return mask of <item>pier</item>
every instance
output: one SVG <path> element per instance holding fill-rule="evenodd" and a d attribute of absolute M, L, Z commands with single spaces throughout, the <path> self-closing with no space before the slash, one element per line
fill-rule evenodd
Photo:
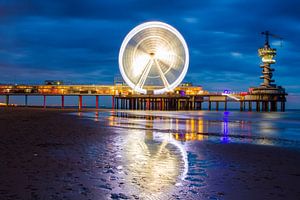
<path fill-rule="evenodd" d="M 83 109 L 83 96 L 95 96 L 95 108 L 99 109 L 99 102 L 102 96 L 107 96 L 111 97 L 112 109 L 145 110 L 217 110 L 229 110 L 228 102 L 232 102 L 239 105 L 240 111 L 285 111 L 286 94 L 284 89 L 278 90 L 266 90 L 251 88 L 248 92 L 230 93 L 223 93 L 209 92 L 205 90 L 200 86 L 182 85 L 178 87 L 172 92 L 160 95 L 148 94 L 137 94 L 129 87 L 125 85 L 0 85 L 0 96 L 5 96 L 5 105 L 9 107 L 11 96 L 24 96 L 24 104 L 21 106 L 28 106 L 28 99 L 32 96 L 39 96 L 44 99 L 42 107 L 47 108 L 47 97 L 52 96 L 60 97 L 61 105 L 62 110 L 65 106 L 65 96 L 78 96 L 78 108 L 79 110 Z M 203 107 L 205 103 L 206 108 Z"/>

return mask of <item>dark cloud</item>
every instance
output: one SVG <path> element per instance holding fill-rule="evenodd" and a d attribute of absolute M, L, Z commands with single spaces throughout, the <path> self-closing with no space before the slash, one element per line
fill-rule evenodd
<path fill-rule="evenodd" d="M 53 0 L 49 1 L 31 0 L 1 0 L 0 5 L 0 82 L 41 82 L 45 79 L 56 78 L 72 82 L 107 83 L 118 73 L 118 53 L 121 42 L 127 33 L 138 24 L 150 20 L 160 20 L 171 24 L 179 30 L 185 38 L 190 49 L 190 66 L 186 80 L 213 90 L 228 88 L 238 89 L 242 87 L 246 90 L 249 85 L 258 85 L 260 72 L 259 64 L 260 60 L 257 56 L 257 48 L 263 45 L 264 38 L 259 34 L 266 29 L 284 37 L 282 48 L 279 40 L 273 38 L 272 42 L 278 50 L 276 69 L 274 76 L 278 84 L 283 85 L 293 93 L 300 94 L 297 78 L 300 71 L 300 42 L 299 38 L 300 28 L 300 2 L 292 0 L 255 1 L 237 0 L 198 1 L 164 0 L 139 1 L 135 0 L 119 1 L 73 0 Z"/>

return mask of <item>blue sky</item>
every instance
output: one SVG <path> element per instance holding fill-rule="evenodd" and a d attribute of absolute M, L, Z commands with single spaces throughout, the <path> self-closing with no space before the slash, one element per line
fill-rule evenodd
<path fill-rule="evenodd" d="M 221 91 L 226 88 L 235 91 L 245 91 L 251 86 L 257 86 L 262 82 L 259 78 L 261 71 L 259 67 L 260 60 L 257 54 L 257 48 L 263 45 L 264 39 L 260 32 L 267 30 L 284 37 L 282 47 L 278 39 L 271 39 L 271 45 L 278 50 L 276 60 L 274 77 L 278 85 L 284 86 L 289 94 L 289 105 L 299 107 L 300 86 L 299 82 L 300 62 L 299 54 L 300 50 L 300 1 L 288 0 L 259 1 L 227 0 L 202 1 L 198 0 L 153 0 L 149 1 L 127 0 L 112 1 L 72 0 L 0 0 L 0 83 L 22 83 L 39 84 L 48 79 L 58 79 L 70 83 L 99 84 L 112 84 L 114 76 L 119 74 L 118 65 L 118 52 L 123 39 L 129 31 L 137 25 L 147 21 L 156 20 L 168 23 L 178 29 L 185 38 L 188 44 L 190 52 L 190 65 L 185 81 L 189 81 L 197 85 L 201 85 L 206 89 L 212 91 Z"/>

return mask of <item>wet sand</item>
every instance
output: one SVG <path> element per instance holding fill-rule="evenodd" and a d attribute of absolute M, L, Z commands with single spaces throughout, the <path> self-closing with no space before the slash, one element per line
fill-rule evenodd
<path fill-rule="evenodd" d="M 108 126 L 103 122 L 95 122 L 91 120 L 79 119 L 79 116 L 65 114 L 73 110 L 64 111 L 53 109 L 48 110 L 29 108 L 0 108 L 0 167 L 1 171 L 0 180 L 0 199 L 118 199 L 143 199 L 140 194 L 140 190 L 133 189 L 129 184 L 145 183 L 145 176 L 134 177 L 134 180 L 127 180 L 119 164 L 118 156 L 123 147 L 119 147 L 117 141 L 122 140 L 125 135 L 130 135 L 119 129 L 114 129 Z M 202 179 L 194 179 L 195 184 L 189 187 L 172 185 L 173 191 L 160 198 L 177 199 L 300 199 L 300 154 L 299 150 L 269 146 L 245 144 L 221 144 L 210 142 L 188 142 L 187 147 L 190 152 L 202 152 L 197 158 L 190 153 L 189 158 L 190 170 L 187 174 L 192 177 L 201 170 Z M 202 165 L 198 168 L 194 166 Z"/>

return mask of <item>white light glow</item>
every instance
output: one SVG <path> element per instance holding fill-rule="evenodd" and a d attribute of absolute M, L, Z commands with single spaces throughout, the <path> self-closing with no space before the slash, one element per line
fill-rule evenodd
<path fill-rule="evenodd" d="M 189 53 L 187 45 L 183 37 L 176 29 L 169 25 L 161 22 L 146 22 L 136 27 L 127 34 L 121 46 L 119 54 L 119 68 L 122 76 L 125 81 L 131 88 L 137 92 L 146 94 L 147 92 L 145 88 L 149 83 L 153 86 L 158 86 L 153 92 L 155 94 L 161 94 L 167 91 L 171 91 L 172 90 L 181 83 L 187 72 L 189 61 Z"/>
<path fill-rule="evenodd" d="M 221 94 L 224 96 L 226 96 L 233 99 L 237 101 L 240 101 L 240 99 L 231 94 L 223 93 Z"/>
<path fill-rule="evenodd" d="M 132 68 L 133 74 L 135 77 L 142 75 L 141 74 L 149 63 L 150 59 L 149 55 L 145 54 L 139 56 L 135 59 L 134 60 L 132 64 Z"/>

